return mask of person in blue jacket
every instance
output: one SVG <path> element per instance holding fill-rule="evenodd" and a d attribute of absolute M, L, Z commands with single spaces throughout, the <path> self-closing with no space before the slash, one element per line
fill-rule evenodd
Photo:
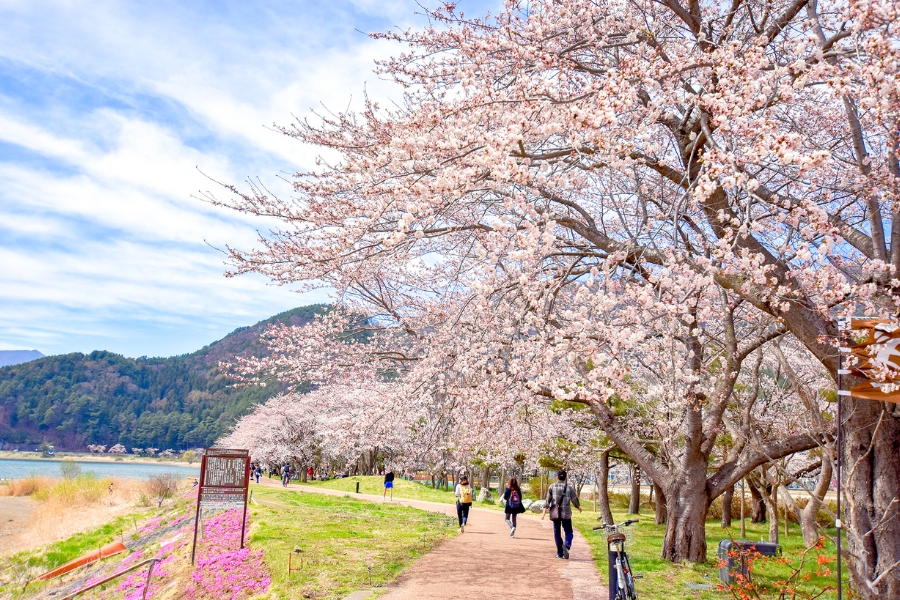
<path fill-rule="evenodd" d="M 501 497 L 505 502 L 505 506 L 504 510 L 506 523 L 510 529 L 510 537 L 514 538 L 517 525 L 517 515 L 526 511 L 522 503 L 522 496 L 519 484 L 515 477 L 511 477 Z"/>

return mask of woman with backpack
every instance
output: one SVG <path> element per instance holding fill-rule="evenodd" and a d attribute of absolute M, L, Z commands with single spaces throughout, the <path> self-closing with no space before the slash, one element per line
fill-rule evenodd
<path fill-rule="evenodd" d="M 472 503 L 472 490 L 467 477 L 464 473 L 455 488 L 455 493 L 457 500 L 456 504 L 459 526 L 459 532 L 464 534 L 470 508 Z"/>
<path fill-rule="evenodd" d="M 517 515 L 526 511 L 522 503 L 521 496 L 521 491 L 516 477 L 511 477 L 501 499 L 505 501 L 505 508 L 504 510 L 506 523 L 510 529 L 510 537 L 513 538 L 516 530 Z"/>

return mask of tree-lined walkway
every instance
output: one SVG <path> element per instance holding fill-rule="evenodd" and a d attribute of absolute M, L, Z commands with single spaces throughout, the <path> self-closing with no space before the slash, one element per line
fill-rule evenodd
<path fill-rule="evenodd" d="M 520 515 L 515 539 L 509 539 L 509 531 L 500 512 L 472 507 L 465 533 L 442 544 L 416 562 L 391 588 L 385 599 L 408 600 L 427 598 L 447 600 L 480 597 L 513 597 L 524 598 L 539 597 L 581 600 L 607 600 L 607 595 L 593 561 L 587 543 L 576 529 L 570 560 L 556 559 L 551 522 L 528 514 Z M 392 502 L 402 505 L 455 516 L 455 507 L 451 504 L 396 498 Z M 286 490 L 341 496 L 348 496 L 347 492 L 293 484 Z M 351 497 L 374 502 L 383 502 L 382 496 L 350 493 Z M 280 488 L 280 482 L 263 478 L 260 484 Z"/>

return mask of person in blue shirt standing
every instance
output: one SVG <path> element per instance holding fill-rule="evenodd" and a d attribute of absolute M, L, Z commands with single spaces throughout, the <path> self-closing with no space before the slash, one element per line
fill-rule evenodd
<path fill-rule="evenodd" d="M 574 505 L 581 513 L 582 511 L 576 492 L 567 482 L 567 474 L 565 470 L 559 470 L 557 476 L 557 481 L 549 487 L 542 516 L 542 521 L 550 507 L 554 528 L 554 537 L 557 548 L 557 558 L 568 559 L 573 539 L 572 516 L 571 506 Z M 563 541 L 561 529 L 566 533 Z"/>
<path fill-rule="evenodd" d="M 383 499 L 386 499 L 388 490 L 390 490 L 390 498 L 392 502 L 393 489 L 394 473 L 389 467 L 384 477 L 384 488 Z"/>

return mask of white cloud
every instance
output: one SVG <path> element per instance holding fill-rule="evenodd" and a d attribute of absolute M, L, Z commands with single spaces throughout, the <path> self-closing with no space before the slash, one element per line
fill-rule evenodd
<path fill-rule="evenodd" d="M 273 224 L 215 208 L 196 199 L 197 190 L 216 189 L 204 173 L 224 182 L 240 184 L 247 177 L 261 176 L 267 185 L 286 190 L 277 173 L 311 167 L 317 152 L 268 129 L 273 123 L 286 124 L 323 104 L 338 109 L 360 102 L 364 88 L 373 98 L 389 98 L 399 91 L 372 74 L 373 60 L 399 51 L 395 44 L 371 40 L 361 33 L 422 23 L 417 4 L 410 0 L 345 0 L 326 3 L 310 0 L 291 3 L 63 2 L 0 2 L 0 193 L 0 348 L 37 348 L 46 353 L 108 349 L 132 355 L 162 355 L 192 351 L 232 330 L 293 306 L 326 299 L 322 293 L 299 297 L 286 289 L 269 286 L 262 277 L 224 278 L 223 256 L 210 246 L 254 247 L 257 229 L 266 230 Z"/>

